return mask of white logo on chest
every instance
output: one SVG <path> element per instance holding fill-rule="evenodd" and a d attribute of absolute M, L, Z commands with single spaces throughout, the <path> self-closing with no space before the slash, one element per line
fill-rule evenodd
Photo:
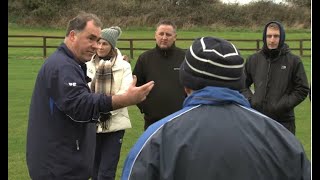
<path fill-rule="evenodd" d="M 69 82 L 69 84 L 68 82 L 69 86 L 76 86 L 76 82 Z"/>

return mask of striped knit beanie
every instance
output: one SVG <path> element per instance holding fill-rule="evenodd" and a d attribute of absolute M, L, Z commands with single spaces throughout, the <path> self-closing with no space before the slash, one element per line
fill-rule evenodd
<path fill-rule="evenodd" d="M 186 52 L 185 58 L 183 62 L 180 67 L 180 81 L 184 86 L 194 90 L 198 90 L 203 88 L 207 86 L 212 86 L 225 87 L 236 90 L 241 90 L 244 86 L 244 74 L 243 70 L 244 66 L 244 59 L 240 56 L 239 52 L 233 44 L 223 39 L 218 38 L 214 37 L 200 37 L 202 38 L 197 38 Z"/>
<path fill-rule="evenodd" d="M 101 38 L 108 41 L 112 46 L 114 49 L 116 46 L 117 41 L 120 36 L 122 32 L 120 27 L 116 26 L 111 26 L 113 27 L 103 29 L 101 32 Z"/>

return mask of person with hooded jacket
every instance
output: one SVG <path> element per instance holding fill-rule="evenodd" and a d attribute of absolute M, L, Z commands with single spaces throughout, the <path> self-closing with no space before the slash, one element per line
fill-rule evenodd
<path fill-rule="evenodd" d="M 311 164 L 307 157 L 302 145 L 296 137 L 284 127 L 270 118 L 251 108 L 249 102 L 239 91 L 244 85 L 244 76 L 243 71 L 244 61 L 239 52 L 234 45 L 227 41 L 216 37 L 203 37 L 195 40 L 189 50 L 187 50 L 184 62 L 180 65 L 180 81 L 188 95 L 183 104 L 183 108 L 151 125 L 138 140 L 129 153 L 125 161 L 121 178 L 123 180 L 235 180 L 311 180 Z"/>
<path fill-rule="evenodd" d="M 265 25 L 263 36 L 263 45 L 262 50 L 248 57 L 248 58 L 245 64 L 245 72 L 246 76 L 245 87 L 241 92 L 249 101 L 252 107 L 258 111 L 272 118 L 281 124 L 294 134 L 296 130 L 294 108 L 302 102 L 307 96 L 309 92 L 309 87 L 306 73 L 304 69 L 304 66 L 299 56 L 295 55 L 290 51 L 289 47 L 285 42 L 285 31 L 281 23 L 276 21 L 271 21 Z M 253 90 L 251 90 L 251 85 L 254 85 Z"/>

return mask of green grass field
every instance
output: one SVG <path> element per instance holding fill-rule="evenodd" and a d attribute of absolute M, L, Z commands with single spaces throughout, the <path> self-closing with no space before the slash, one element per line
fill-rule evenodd
<path fill-rule="evenodd" d="M 8 48 L 8 180 L 21 180 L 30 179 L 28 174 L 25 155 L 26 141 L 26 133 L 30 100 L 34 84 L 37 73 L 44 60 L 42 58 L 42 50 L 29 48 Z M 311 104 L 308 98 L 296 107 L 296 135 L 303 145 L 310 160 L 311 158 Z M 143 118 L 136 106 L 129 106 L 129 114 L 132 122 L 133 128 L 127 130 L 124 138 L 116 179 L 120 179 L 121 174 L 124 161 L 127 154 L 137 139 L 143 133 Z M 206 35 L 210 35 L 225 38 L 261 38 L 261 33 L 239 32 L 221 32 L 196 31 L 192 32 L 179 32 L 178 36 L 182 38 L 193 38 Z M 8 34 L 19 34 L 24 35 L 29 34 L 63 36 L 64 30 L 33 29 L 29 29 L 9 26 Z M 124 31 L 122 38 L 154 38 L 153 31 Z M 310 82 L 311 78 L 311 57 L 303 57 L 302 59 Z M 287 34 L 287 38 L 299 39 L 300 38 L 311 38 L 310 32 L 305 33 L 297 33 Z M 134 55 L 132 66 L 134 66 L 136 57 L 142 52 L 137 50 Z M 177 41 L 177 46 L 188 47 L 191 43 L 181 44 Z M 38 46 L 37 42 L 33 42 L 29 39 L 21 40 Z M 149 47 L 153 47 L 155 43 L 151 43 Z M 245 57 L 249 54 L 242 54 Z M 128 54 L 128 52 L 123 52 L 123 54 Z M 54 48 L 49 53 L 53 52 Z"/>

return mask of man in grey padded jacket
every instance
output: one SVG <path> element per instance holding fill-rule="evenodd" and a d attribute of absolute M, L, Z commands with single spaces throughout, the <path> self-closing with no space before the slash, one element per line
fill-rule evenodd
<path fill-rule="evenodd" d="M 214 37 L 203 37 L 195 40 L 186 53 L 186 57 L 180 68 L 180 79 L 188 96 L 184 102 L 182 109 L 151 125 L 138 140 L 127 156 L 122 173 L 122 180 L 234 180 L 310 180 L 311 165 L 305 153 L 302 145 L 294 135 L 279 123 L 251 108 L 249 102 L 239 91 L 244 85 L 244 76 L 243 71 L 244 61 L 235 46 L 226 40 Z"/>

